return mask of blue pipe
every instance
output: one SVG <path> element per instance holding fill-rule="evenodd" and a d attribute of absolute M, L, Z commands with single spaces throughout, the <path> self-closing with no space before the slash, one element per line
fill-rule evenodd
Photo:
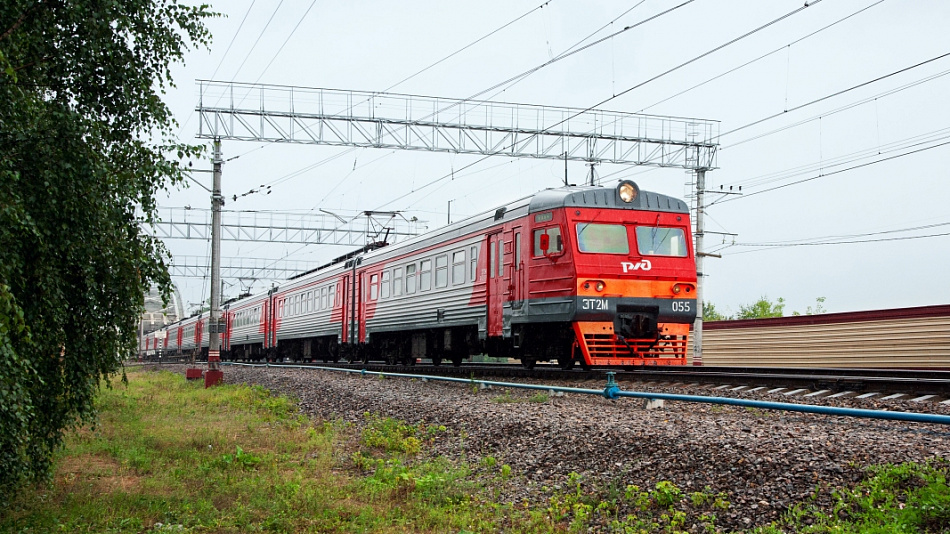
<path fill-rule="evenodd" d="M 773 410 L 778 410 L 828 415 L 904 421 L 950 425 L 950 416 L 910 412 L 899 412 L 787 403 L 762 401 L 732 398 L 646 392 L 622 391 L 614 378 L 614 372 L 608 372 L 608 381 L 606 387 L 602 390 L 492 381 L 424 375 L 379 372 L 340 368 L 293 365 L 281 365 L 280 368 L 316 369 L 359 374 L 397 377 L 471 384 L 481 384 L 495 386 L 569 393 L 598 395 L 610 399 L 616 399 L 622 397 L 726 405 Z M 270 367 L 270 364 L 246 364 L 229 362 L 228 365 L 241 365 L 255 367 Z"/>

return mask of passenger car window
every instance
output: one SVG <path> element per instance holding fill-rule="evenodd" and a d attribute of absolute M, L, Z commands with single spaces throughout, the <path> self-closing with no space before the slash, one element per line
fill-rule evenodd
<path fill-rule="evenodd" d="M 431 277 L 432 275 L 431 270 L 432 266 L 431 260 L 423 260 L 420 265 L 419 283 L 420 287 L 420 291 L 426 291 L 431 289 Z"/>
<path fill-rule="evenodd" d="M 561 235 L 561 231 L 559 226 L 552 226 L 547 228 L 535 229 L 533 237 L 533 256 L 536 257 L 547 255 L 557 254 L 563 251 L 563 241 Z M 548 245 L 546 253 L 542 245 L 542 236 L 547 235 Z"/>
<path fill-rule="evenodd" d="M 390 271 L 386 271 L 382 272 L 381 277 L 381 283 L 380 296 L 384 299 L 389 298 L 390 294 Z"/>
<path fill-rule="evenodd" d="M 640 255 L 647 255 L 681 257 L 686 257 L 688 253 L 684 229 L 679 228 L 648 226 L 637 226 L 636 231 L 637 247 Z"/>
<path fill-rule="evenodd" d="M 401 296 L 403 291 L 403 267 L 397 267 L 393 269 L 393 275 L 392 292 L 393 296 Z"/>
<path fill-rule="evenodd" d="M 437 288 L 442 288 L 447 286 L 448 280 L 448 258 L 446 254 L 436 257 L 436 266 L 435 283 Z"/>
<path fill-rule="evenodd" d="M 457 251 L 452 254 L 452 285 L 458 285 L 465 282 L 465 251 Z"/>
<path fill-rule="evenodd" d="M 626 227 L 620 224 L 577 223 L 576 228 L 578 251 L 586 253 L 629 254 L 629 248 Z"/>
<path fill-rule="evenodd" d="M 416 263 L 406 265 L 406 293 L 411 294 L 415 293 L 416 289 Z"/>
<path fill-rule="evenodd" d="M 470 278 L 472 282 L 477 281 L 477 269 L 478 247 L 473 245 L 470 250 Z"/>

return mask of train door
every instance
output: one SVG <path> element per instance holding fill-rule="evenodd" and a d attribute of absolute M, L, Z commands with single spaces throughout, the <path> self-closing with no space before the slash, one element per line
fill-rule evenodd
<path fill-rule="evenodd" d="M 340 290 L 341 322 L 342 321 L 340 341 L 343 345 L 350 342 L 349 334 L 351 330 L 350 325 L 351 309 L 350 304 L 352 301 L 352 297 L 350 293 L 351 282 L 349 274 L 345 274 L 341 277 Z"/>
<path fill-rule="evenodd" d="M 488 309 L 487 318 L 487 336 L 501 336 L 503 332 L 503 319 L 502 308 L 505 288 L 503 270 L 503 241 L 502 236 L 499 232 L 487 235 L 487 247 L 488 251 L 487 258 L 488 265 L 487 296 L 486 300 Z"/>
<path fill-rule="evenodd" d="M 270 300 L 270 296 L 265 300 L 261 304 L 260 318 L 263 336 L 263 344 L 262 346 L 264 350 L 268 349 L 271 345 L 270 334 L 270 319 L 268 311 Z"/>
<path fill-rule="evenodd" d="M 278 298 L 276 293 L 266 301 L 266 312 L 268 319 L 267 331 L 269 335 L 270 341 L 269 347 L 275 349 L 278 344 L 277 332 L 282 312 L 283 304 L 283 298 Z"/>
<path fill-rule="evenodd" d="M 360 325 L 361 303 L 360 286 L 359 281 L 363 273 L 355 274 L 349 273 L 343 275 L 342 292 L 343 318 L 342 339 L 343 343 L 355 345 L 359 343 L 362 333 L 362 326 Z"/>
<path fill-rule="evenodd" d="M 524 292 L 525 274 L 522 251 L 522 231 L 521 226 L 516 226 L 512 228 L 511 239 L 511 264 L 509 268 L 511 294 L 508 299 L 512 302 L 512 308 L 519 309 L 522 307 L 525 296 Z"/>
<path fill-rule="evenodd" d="M 366 290 L 366 272 L 357 273 L 356 280 L 356 291 L 354 292 L 357 297 L 356 316 L 356 324 L 358 325 L 357 338 L 357 343 L 366 339 L 366 321 L 362 318 L 366 317 L 365 312 L 365 307 L 369 299 L 361 293 Z"/>

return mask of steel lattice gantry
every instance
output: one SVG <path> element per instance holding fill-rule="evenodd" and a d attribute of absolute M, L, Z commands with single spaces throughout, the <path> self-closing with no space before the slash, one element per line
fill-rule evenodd
<path fill-rule="evenodd" d="M 276 260 L 265 258 L 224 258 L 221 266 L 222 277 L 231 279 L 254 280 L 281 280 L 316 268 L 321 265 L 317 262 L 289 260 Z M 172 263 L 169 267 L 170 275 L 181 277 L 204 278 L 210 277 L 210 266 L 208 256 L 197 256 L 177 255 L 172 257 Z"/>
<path fill-rule="evenodd" d="M 327 244 L 362 246 L 369 240 L 386 240 L 391 243 L 420 233 L 425 229 L 420 221 L 403 219 L 396 212 L 376 212 L 364 213 L 350 220 L 342 220 L 336 216 L 313 213 L 297 215 L 281 213 L 229 211 L 224 213 L 222 225 L 222 239 L 232 241 L 260 241 L 276 243 Z M 170 208 L 159 210 L 159 220 L 151 227 L 155 236 L 164 239 L 210 239 L 211 227 L 211 214 L 209 210 Z"/>
<path fill-rule="evenodd" d="M 589 162 L 643 165 L 709 170 L 715 168 L 720 126 L 717 121 L 632 114 L 620 112 L 365 92 L 199 80 L 199 138 L 279 142 L 417 150 L 502 156 L 576 160 Z"/>

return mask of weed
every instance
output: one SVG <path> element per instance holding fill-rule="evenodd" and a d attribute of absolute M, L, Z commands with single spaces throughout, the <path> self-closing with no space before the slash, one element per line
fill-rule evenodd
<path fill-rule="evenodd" d="M 517 403 L 524 401 L 520 398 L 512 396 L 510 392 L 506 392 L 493 398 L 492 397 L 492 402 L 499 403 Z"/>
<path fill-rule="evenodd" d="M 651 493 L 651 497 L 656 501 L 659 506 L 668 506 L 677 502 L 682 498 L 682 492 L 673 483 L 666 481 L 661 481 L 656 484 L 655 490 Z"/>
<path fill-rule="evenodd" d="M 424 425 L 415 426 L 407 424 L 392 418 L 385 418 L 373 415 L 367 414 L 368 422 L 362 433 L 361 443 L 369 447 L 378 448 L 388 452 L 399 452 L 409 455 L 415 455 L 420 451 L 421 441 L 415 435 L 426 432 Z"/>
<path fill-rule="evenodd" d="M 779 524 L 756 532 L 764 533 L 777 532 L 783 527 L 802 532 L 950 532 L 950 489 L 948 485 L 950 466 L 944 459 L 935 459 L 922 464 L 910 462 L 896 465 L 888 464 L 868 468 L 865 480 L 853 488 L 836 489 L 829 492 L 832 503 L 830 510 L 821 509 L 816 503 L 822 489 L 817 488 L 809 502 L 797 504 L 785 514 Z"/>

